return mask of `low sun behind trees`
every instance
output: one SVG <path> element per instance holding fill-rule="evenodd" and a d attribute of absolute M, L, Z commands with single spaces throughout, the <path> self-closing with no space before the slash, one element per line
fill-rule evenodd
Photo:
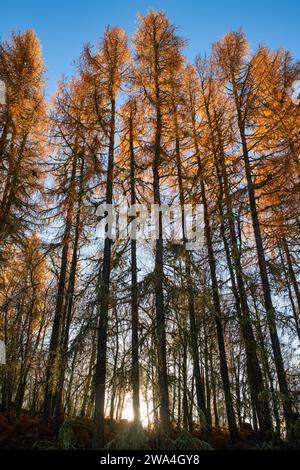
<path fill-rule="evenodd" d="M 290 87 L 299 74 L 299 66 L 284 49 L 273 51 L 262 45 L 252 52 L 242 31 L 230 33 L 213 45 L 211 57 L 197 57 L 194 65 L 188 64 L 182 52 L 187 45 L 163 12 L 150 11 L 146 16 L 140 15 L 131 46 L 123 29 L 109 26 L 95 46 L 84 45 L 74 77 L 61 80 L 48 108 L 43 97 L 44 67 L 38 41 L 33 31 L 16 34 L 0 45 L 0 79 L 6 83 L 6 104 L 0 106 L 0 334 L 7 347 L 7 364 L 1 367 L 1 410 L 9 415 L 25 412 L 40 416 L 58 432 L 66 416 L 93 419 L 93 448 L 103 448 L 107 441 L 108 424 L 120 419 L 130 408 L 135 427 L 148 425 L 167 438 L 180 429 L 196 432 L 206 441 L 217 426 L 227 429 L 232 443 L 236 442 L 245 423 L 250 423 L 261 442 L 292 433 L 298 414 L 300 385 L 299 354 L 300 328 L 299 245 L 299 135 L 300 111 L 290 98 Z M 116 204 L 124 197 L 129 204 L 179 204 L 184 239 L 181 246 L 163 238 L 163 221 L 160 213 L 157 240 L 144 242 L 122 237 L 99 239 L 97 231 L 99 204 Z M 186 204 L 203 204 L 204 247 L 190 251 L 184 222 Z"/>

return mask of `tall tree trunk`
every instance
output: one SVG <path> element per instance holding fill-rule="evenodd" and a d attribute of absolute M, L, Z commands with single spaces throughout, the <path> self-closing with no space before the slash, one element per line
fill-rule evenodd
<path fill-rule="evenodd" d="M 247 371 L 250 388 L 250 392 L 255 410 L 256 410 L 262 437 L 267 439 L 270 435 L 271 425 L 271 418 L 264 385 L 263 378 L 257 354 L 255 337 L 253 331 L 246 291 L 244 283 L 243 271 L 237 239 L 233 209 L 231 199 L 227 172 L 223 150 L 221 141 L 219 157 L 221 167 L 221 173 L 219 169 L 219 161 L 215 161 L 220 188 L 221 196 L 219 207 L 221 222 L 221 231 L 232 284 L 232 289 L 234 294 L 239 321 L 245 346 Z M 231 254 L 228 246 L 224 224 L 224 218 L 228 222 L 231 247 Z M 226 212 L 225 218 L 223 211 L 222 198 L 223 191 L 225 196 Z"/>
<path fill-rule="evenodd" d="M 138 301 L 137 269 L 137 243 L 135 238 L 131 236 L 131 304 L 132 326 L 132 335 L 131 339 L 132 355 L 132 379 L 133 401 L 133 409 L 134 423 L 139 426 L 140 423 L 140 408 L 139 385 L 139 337 L 138 332 L 139 324 Z M 131 205 L 136 205 L 135 175 L 135 160 L 134 149 L 133 126 L 134 112 L 132 103 L 130 109 L 129 132 L 130 158 L 130 183 Z"/>
<path fill-rule="evenodd" d="M 75 231 L 71 264 L 70 269 L 65 307 L 65 324 L 62 330 L 62 337 L 60 355 L 60 366 L 58 386 L 53 397 L 54 403 L 54 418 L 56 431 L 58 431 L 61 424 L 62 404 L 62 398 L 66 367 L 67 367 L 67 358 L 69 339 L 69 333 L 72 319 L 75 287 L 78 258 L 78 248 L 81 231 L 81 220 L 83 191 L 83 179 L 84 159 L 82 156 L 81 160 L 79 189 L 77 205 L 77 211 L 75 223 Z"/>
<path fill-rule="evenodd" d="M 206 323 L 205 318 L 205 308 L 204 310 L 204 359 L 205 377 L 206 399 L 206 414 L 208 422 L 209 427 L 211 427 L 212 422 L 211 409 L 211 390 L 209 376 L 209 362 L 208 341 L 208 335 Z"/>
<path fill-rule="evenodd" d="M 158 376 L 160 396 L 160 416 L 163 434 L 169 435 L 170 430 L 169 403 L 168 388 L 167 361 L 166 342 L 166 326 L 164 304 L 163 279 L 164 278 L 163 265 L 163 248 L 162 225 L 162 214 L 159 210 L 158 219 L 158 232 L 155 244 L 155 265 L 154 270 L 156 325 L 158 372 Z M 156 74 L 156 121 L 155 134 L 154 155 L 152 167 L 153 177 L 153 189 L 154 203 L 160 207 L 161 202 L 160 195 L 160 179 L 161 149 L 162 127 L 162 117 L 160 107 L 160 93 L 158 81 L 158 74 Z"/>
<path fill-rule="evenodd" d="M 88 406 L 90 398 L 91 385 L 95 360 L 96 349 L 95 338 L 96 329 L 94 334 L 93 332 L 92 339 L 92 350 L 90 359 L 89 364 L 88 372 L 85 386 L 83 394 L 83 400 L 81 408 L 80 415 L 82 417 L 88 417 L 90 416 L 88 408 Z"/>
<path fill-rule="evenodd" d="M 180 205 L 181 209 L 183 239 L 185 254 L 185 261 L 186 289 L 188 300 L 188 308 L 190 327 L 190 340 L 194 370 L 197 402 L 200 424 L 201 422 L 204 432 L 208 425 L 208 423 L 203 386 L 200 368 L 200 363 L 197 328 L 195 311 L 194 288 L 191 272 L 191 254 L 186 248 L 187 240 L 185 230 L 186 225 L 185 220 L 186 216 L 184 207 L 185 203 L 184 185 L 183 181 L 179 133 L 177 111 L 175 102 L 175 98 L 173 95 L 173 116 L 175 132 L 175 149 L 177 173 Z"/>
<path fill-rule="evenodd" d="M 280 421 L 278 405 L 278 400 L 276 396 L 272 374 L 270 368 L 268 357 L 268 353 L 265 342 L 265 335 L 262 329 L 261 322 L 258 309 L 255 292 L 252 292 L 252 288 L 250 286 L 250 291 L 252 295 L 256 318 L 256 325 L 258 342 L 260 347 L 261 361 L 265 377 L 265 381 L 269 383 L 269 387 L 271 395 L 272 401 L 273 414 L 275 419 L 276 427 L 276 432 L 279 437 L 280 435 Z"/>
<path fill-rule="evenodd" d="M 197 159 L 199 176 L 200 181 L 201 199 L 203 205 L 204 219 L 204 227 L 207 247 L 211 281 L 212 285 L 212 291 L 214 310 L 214 316 L 216 328 L 219 352 L 220 360 L 220 370 L 223 384 L 227 417 L 229 430 L 232 441 L 236 441 L 238 433 L 236 421 L 234 412 L 233 403 L 230 385 L 229 374 L 226 355 L 222 319 L 222 315 L 216 271 L 216 264 L 213 246 L 211 230 L 209 218 L 208 206 L 205 185 L 203 177 L 203 170 L 201 161 L 199 151 L 196 133 L 196 123 L 193 121 L 195 154 Z"/>
<path fill-rule="evenodd" d="M 289 297 L 290 300 L 293 313 L 295 325 L 296 330 L 299 341 L 300 341 L 300 326 L 299 303 L 298 306 L 298 310 L 296 307 L 293 294 L 291 288 L 290 283 L 290 279 L 291 273 L 287 271 L 284 260 L 282 250 L 280 244 L 278 247 L 282 266 L 286 281 L 286 286 L 288 291 Z M 295 276 L 292 265 L 291 268 Z"/>
<path fill-rule="evenodd" d="M 110 398 L 110 419 L 113 420 L 115 415 L 115 405 L 117 389 L 117 384 L 116 380 L 117 374 L 118 359 L 119 353 L 119 325 L 117 309 L 114 306 L 113 310 L 115 318 L 115 329 L 116 327 L 115 334 L 116 344 L 114 350 L 114 359 L 112 375 L 111 400 Z"/>
<path fill-rule="evenodd" d="M 107 352 L 107 338 L 108 316 L 110 288 L 111 254 L 112 241 L 107 232 L 104 244 L 102 267 L 100 268 L 98 282 L 98 311 L 99 321 L 98 326 L 97 349 L 95 381 L 95 405 L 93 433 L 93 449 L 103 448 L 104 444 L 104 417 L 106 372 Z M 109 141 L 109 150 L 106 189 L 106 204 L 112 204 L 113 200 L 113 178 L 114 160 L 115 138 L 115 100 L 112 96 L 111 103 L 110 136 Z"/>
<path fill-rule="evenodd" d="M 73 202 L 72 195 L 75 189 L 75 184 L 77 161 L 77 156 L 74 155 L 72 166 L 72 170 L 70 186 L 70 195 L 64 232 L 60 270 L 59 277 L 55 311 L 53 324 L 49 348 L 49 355 L 46 372 L 46 377 L 44 403 L 44 419 L 47 423 L 53 414 L 54 401 L 53 398 L 55 394 L 57 385 L 59 378 L 59 352 L 61 341 L 62 330 L 64 325 L 64 309 L 68 261 L 68 257 L 72 225 L 73 223 Z"/>
<path fill-rule="evenodd" d="M 242 122 L 239 115 L 239 125 L 242 142 L 244 162 L 250 208 L 258 258 L 265 307 L 274 357 L 280 391 L 283 397 L 283 404 L 284 414 L 288 428 L 294 418 L 291 401 L 286 378 L 283 361 L 280 343 L 277 330 L 275 317 L 276 315 L 275 309 L 273 305 L 265 255 L 264 247 L 261 232 L 258 216 L 254 187 L 246 139 Z"/>
<path fill-rule="evenodd" d="M 294 290 L 295 296 L 297 301 L 298 315 L 300 318 L 300 290 L 299 286 L 294 269 L 293 265 L 293 261 L 287 241 L 285 237 L 283 237 L 282 240 L 282 244 L 284 252 L 285 253 L 288 267 L 289 276 Z"/>

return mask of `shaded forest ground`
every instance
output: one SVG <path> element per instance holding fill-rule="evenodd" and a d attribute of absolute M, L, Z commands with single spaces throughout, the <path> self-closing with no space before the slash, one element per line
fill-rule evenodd
<path fill-rule="evenodd" d="M 288 440 L 284 440 L 275 437 L 269 442 L 262 442 L 259 435 L 255 433 L 249 423 L 243 424 L 239 431 L 238 439 L 235 443 L 231 442 L 227 431 L 219 427 L 212 428 L 210 435 L 205 437 L 196 424 L 191 432 L 180 429 L 174 423 L 169 439 L 150 427 L 139 429 L 135 428 L 132 423 L 125 419 L 118 421 L 105 419 L 105 449 L 110 450 L 251 450 L 269 450 L 274 449 L 283 450 L 300 449 L 300 421 L 297 422 Z M 87 418 L 66 419 L 63 423 L 57 436 L 52 426 L 45 424 L 40 416 L 31 417 L 24 413 L 20 417 L 0 415 L 0 449 L 13 450 L 27 449 L 32 450 L 56 450 L 60 449 L 69 450 L 75 449 L 82 450 L 92 449 L 92 421 Z"/>

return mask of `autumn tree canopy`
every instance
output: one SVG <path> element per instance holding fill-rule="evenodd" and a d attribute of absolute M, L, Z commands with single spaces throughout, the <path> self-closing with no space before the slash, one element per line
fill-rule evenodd
<path fill-rule="evenodd" d="M 0 105 L 0 338 L 6 344 L 6 364 L 0 365 L 0 425 L 4 430 L 0 445 L 9 448 L 12 426 L 29 418 L 37 436 L 36 447 L 41 448 L 46 438 L 55 448 L 159 449 L 249 448 L 264 446 L 290 448 L 299 446 L 300 341 L 299 200 L 300 107 L 291 98 L 291 87 L 299 75 L 299 64 L 286 49 L 273 50 L 262 44 L 253 50 L 242 30 L 230 32 L 213 44 L 209 57 L 198 55 L 192 65 L 184 56 L 187 40 L 181 37 L 164 12 L 151 10 L 145 15 L 139 15 L 132 39 L 119 27 L 108 27 L 95 45 L 84 44 L 72 77 L 60 79 L 54 97 L 44 100 L 45 70 L 40 43 L 32 29 L 13 34 L 0 44 L 0 80 L 5 83 L 5 103 Z M 151 206 L 157 209 L 156 237 L 135 238 L 132 234 L 141 229 L 141 214 L 149 213 Z M 110 208 L 130 207 L 123 230 L 111 235 L 108 218 Z M 192 228 L 199 223 L 194 209 L 201 206 L 202 244 L 191 243 L 188 227 L 189 207 L 193 207 Z M 168 237 L 164 211 L 175 206 L 181 239 Z M 176 225 L 172 215 L 171 232 Z"/>

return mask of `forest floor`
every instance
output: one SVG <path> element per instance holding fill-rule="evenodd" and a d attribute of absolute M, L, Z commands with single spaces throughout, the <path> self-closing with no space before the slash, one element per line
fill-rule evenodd
<path fill-rule="evenodd" d="M 173 426 L 170 438 L 163 438 L 151 429 L 145 429 L 137 433 L 130 422 L 124 420 L 118 421 L 106 419 L 105 424 L 106 449 L 133 449 L 166 450 L 170 449 L 183 450 L 206 450 L 210 449 L 223 450 L 236 450 L 284 448 L 284 441 L 279 441 L 275 443 L 262 443 L 250 425 L 246 422 L 240 430 L 238 439 L 233 445 L 226 430 L 219 428 L 213 428 L 209 436 L 205 438 L 196 427 L 191 434 L 180 430 Z M 92 425 L 91 420 L 86 418 L 65 419 L 58 436 L 55 435 L 54 429 L 49 425 L 45 425 L 39 416 L 31 417 L 24 414 L 17 418 L 12 416 L 8 417 L 0 413 L 0 449 L 34 449 L 38 450 L 71 449 L 78 449 L 85 450 L 91 449 Z"/>

